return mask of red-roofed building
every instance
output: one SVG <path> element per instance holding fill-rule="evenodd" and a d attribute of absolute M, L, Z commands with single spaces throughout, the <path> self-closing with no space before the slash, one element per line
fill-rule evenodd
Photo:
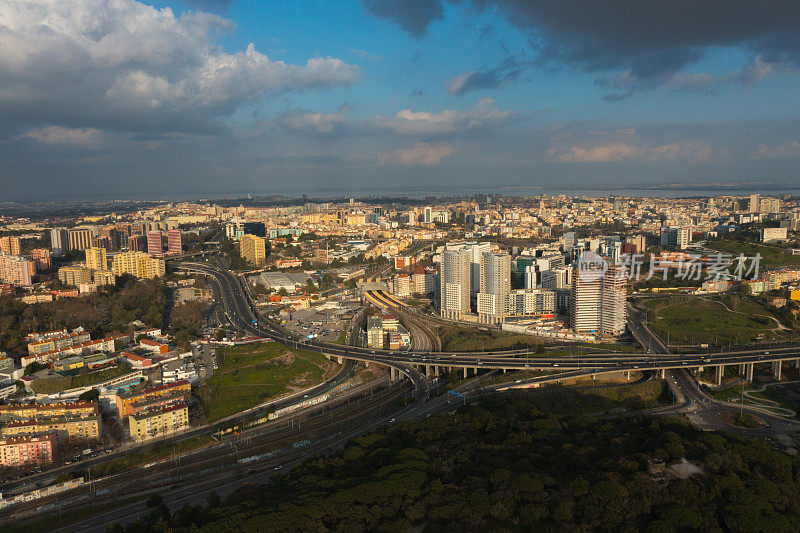
<path fill-rule="evenodd" d="M 148 357 L 144 357 L 131 352 L 124 351 L 120 353 L 120 357 L 127 361 L 131 366 L 132 368 L 139 369 L 148 368 L 153 365 L 152 359 Z"/>
<path fill-rule="evenodd" d="M 141 348 L 142 348 L 157 354 L 163 354 L 169 352 L 169 346 L 168 344 L 150 339 L 142 339 L 139 344 Z"/>

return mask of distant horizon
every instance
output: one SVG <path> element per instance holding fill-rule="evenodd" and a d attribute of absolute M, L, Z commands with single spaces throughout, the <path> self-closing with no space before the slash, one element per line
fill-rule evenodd
<path fill-rule="evenodd" d="M 341 188 L 337 189 L 250 191 L 165 193 L 133 196 L 124 194 L 112 195 L 107 194 L 45 197 L 7 196 L 1 202 L 24 202 L 47 203 L 67 200 L 71 203 L 129 201 L 156 202 L 194 201 L 278 197 L 297 199 L 305 196 L 310 199 L 406 197 L 410 199 L 419 199 L 430 196 L 443 198 L 468 196 L 476 194 L 485 194 L 515 197 L 531 197 L 543 194 L 554 196 L 561 194 L 569 196 L 590 196 L 593 192 L 597 196 L 659 197 L 670 198 L 706 196 L 719 196 L 756 193 L 771 194 L 797 193 L 800 189 L 800 184 L 774 182 L 768 183 L 742 182 L 714 182 L 710 183 L 669 183 L 661 185 L 643 184 L 597 184 L 588 186 L 564 185 L 560 187 L 529 185 L 501 185 L 481 188 L 468 186 L 445 189 L 436 189 L 416 187 L 400 188 Z"/>

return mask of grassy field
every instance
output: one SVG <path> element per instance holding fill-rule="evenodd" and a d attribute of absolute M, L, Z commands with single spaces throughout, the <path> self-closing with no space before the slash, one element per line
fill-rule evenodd
<path fill-rule="evenodd" d="M 793 267 L 800 267 L 800 256 L 794 256 L 786 250 L 769 246 L 749 243 L 745 243 L 713 239 L 707 241 L 707 247 L 724 253 L 732 254 L 737 256 L 741 253 L 748 257 L 752 257 L 757 254 L 761 254 L 760 266 L 768 268 Z"/>
<path fill-rule="evenodd" d="M 742 387 L 753 398 L 757 400 L 764 400 L 773 401 L 777 403 L 779 407 L 793 411 L 800 414 L 800 404 L 790 399 L 789 395 L 783 395 L 774 387 L 767 387 L 762 391 L 755 391 L 760 387 L 752 383 L 747 383 L 743 384 L 738 384 L 716 391 L 712 390 L 708 391 L 715 399 L 737 403 L 741 402 L 742 392 Z M 755 369 L 759 372 L 771 372 L 767 365 L 761 365 Z M 785 387 L 798 387 L 798 384 L 786 384 Z M 746 405 L 750 405 L 750 401 L 746 399 Z M 770 405 L 764 405 L 765 408 L 769 409 Z"/>
<path fill-rule="evenodd" d="M 289 392 L 294 389 L 306 388 L 322 382 L 325 373 L 333 364 L 318 353 L 301 350 L 291 350 L 276 342 L 263 343 L 219 348 L 217 352 L 219 360 L 219 368 L 213 372 L 212 377 L 198 387 L 197 394 L 201 401 L 207 420 L 211 422 L 239 412 L 259 404 L 270 398 Z"/>
<path fill-rule="evenodd" d="M 619 408 L 636 410 L 655 407 L 665 402 L 666 396 L 666 383 L 662 380 L 650 380 L 645 382 L 631 385 L 593 388 L 584 387 L 579 389 L 566 386 L 551 386 L 538 389 L 529 389 L 518 394 L 529 394 L 535 402 L 537 407 L 544 412 L 560 414 L 582 414 Z"/>
<path fill-rule="evenodd" d="M 543 345 L 541 341 L 530 335 L 516 334 L 506 332 L 488 331 L 476 328 L 466 328 L 451 326 L 439 326 L 437 332 L 442 342 L 442 351 L 465 352 L 475 352 L 495 350 L 505 350 L 530 348 L 532 353 L 543 349 Z"/>
<path fill-rule="evenodd" d="M 579 347 L 588 348 L 594 350 L 631 353 L 642 351 L 638 345 L 617 343 L 578 343 L 574 346 Z"/>
<path fill-rule="evenodd" d="M 504 374 L 500 372 L 491 377 L 487 378 L 481 382 L 482 386 L 504 383 L 510 383 L 519 380 L 523 380 L 555 373 L 554 371 L 524 370 L 520 370 L 518 371 L 509 371 Z M 456 377 L 462 376 L 463 374 L 456 372 Z M 454 385 L 458 380 L 457 379 L 453 381 Z"/>
<path fill-rule="evenodd" d="M 770 400 L 778 403 L 780 407 L 800 413 L 800 405 L 779 393 L 774 387 L 766 387 L 764 391 L 754 391 L 750 393 L 751 396 L 760 399 Z"/>
<path fill-rule="evenodd" d="M 735 381 L 741 379 L 738 370 L 738 366 L 730 365 L 724 368 L 723 383 L 726 383 L 730 381 Z M 699 379 L 714 384 L 716 376 L 716 367 L 711 366 L 703 368 L 705 369 L 698 376 Z"/>
<path fill-rule="evenodd" d="M 770 310 L 751 300 L 737 296 L 729 296 L 715 299 L 653 299 L 644 301 L 644 305 L 650 309 L 649 327 L 666 342 L 673 345 L 706 343 L 712 345 L 721 345 L 782 340 L 781 331 L 773 331 L 778 325 L 770 317 L 774 316 Z M 726 304 L 731 310 L 720 304 Z"/>

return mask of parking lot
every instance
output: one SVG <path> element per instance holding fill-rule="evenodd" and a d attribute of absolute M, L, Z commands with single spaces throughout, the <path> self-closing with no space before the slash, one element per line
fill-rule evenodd
<path fill-rule="evenodd" d="M 286 319 L 284 326 L 290 331 L 305 336 L 312 335 L 321 340 L 329 342 L 336 342 L 348 326 L 351 311 L 347 308 L 328 306 L 323 306 L 316 308 L 293 311 Z"/>
<path fill-rule="evenodd" d="M 213 374 L 213 370 L 218 367 L 216 359 L 216 355 L 214 347 L 208 344 L 202 343 L 196 343 L 192 348 L 195 363 L 198 375 L 198 379 L 194 384 L 200 384 L 209 378 Z"/>

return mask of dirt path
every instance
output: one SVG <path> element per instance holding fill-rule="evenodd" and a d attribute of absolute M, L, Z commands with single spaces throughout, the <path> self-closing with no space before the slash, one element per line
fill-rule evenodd
<path fill-rule="evenodd" d="M 750 316 L 759 316 L 767 318 L 772 320 L 776 323 L 776 327 L 771 330 L 772 332 L 779 331 L 790 330 L 781 323 L 778 319 L 771 315 L 759 314 L 747 313 L 733 310 L 726 304 L 720 301 L 701 298 L 704 300 L 712 303 L 716 303 L 722 306 L 727 310 L 732 313 L 737 314 L 742 314 Z"/>
<path fill-rule="evenodd" d="M 769 329 L 769 331 L 778 336 L 783 337 L 779 332 L 788 331 L 793 331 L 781 323 L 778 319 L 771 315 L 748 313 L 731 309 L 728 305 L 720 301 L 702 297 L 698 299 L 709 303 L 718 304 L 731 313 L 749 316 L 757 316 L 769 319 L 775 322 L 775 327 Z M 662 318 L 658 315 L 664 310 L 679 305 L 687 303 L 688 299 L 667 305 L 655 313 L 656 318 Z"/>

